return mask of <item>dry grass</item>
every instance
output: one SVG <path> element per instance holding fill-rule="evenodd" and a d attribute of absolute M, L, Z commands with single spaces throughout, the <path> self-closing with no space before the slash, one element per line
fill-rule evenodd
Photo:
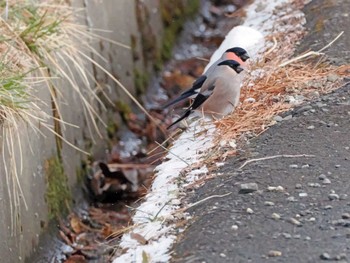
<path fill-rule="evenodd" d="M 280 16 L 275 23 L 271 33 L 266 39 L 266 49 L 261 58 L 251 64 L 248 75 L 242 89 L 241 96 L 241 106 L 237 108 L 233 114 L 221 120 L 216 122 L 216 124 L 220 131 L 220 140 L 228 140 L 244 138 L 247 133 L 251 136 L 257 136 L 263 132 L 275 123 L 273 117 L 294 107 L 295 103 L 288 102 L 291 97 L 296 98 L 303 95 L 303 100 L 308 100 L 316 96 L 327 93 L 339 87 L 342 82 L 341 78 L 346 75 L 350 76 L 349 65 L 338 67 L 327 64 L 323 56 L 326 49 L 330 46 L 342 36 L 342 32 L 326 46 L 319 50 L 307 52 L 298 56 L 294 55 L 295 47 L 305 34 L 303 26 L 304 20 L 299 11 L 304 5 L 303 1 L 295 0 L 290 3 L 280 6 L 277 11 Z M 340 78 L 336 82 L 327 81 L 327 76 L 335 74 Z M 309 59 L 314 58 L 318 56 L 318 61 Z"/>
<path fill-rule="evenodd" d="M 67 140 L 65 134 L 68 126 L 80 128 L 74 124 L 65 122 L 61 107 L 67 107 L 68 101 L 67 96 L 77 98 L 75 107 L 82 107 L 92 140 L 96 136 L 103 137 L 99 127 L 105 125 L 97 108 L 107 110 L 100 97 L 108 100 L 109 96 L 106 95 L 104 89 L 95 78 L 91 70 L 91 64 L 103 71 L 147 114 L 142 106 L 113 75 L 91 57 L 96 57 L 103 62 L 107 62 L 93 47 L 94 42 L 102 40 L 127 48 L 131 48 L 98 36 L 91 28 L 77 23 L 80 10 L 74 9 L 67 5 L 67 1 L 57 0 L 34 1 L 16 0 L 10 0 L 0 6 L 0 12 L 5 15 L 0 18 L 0 126 L 2 138 L 1 153 L 9 192 L 12 221 L 11 230 L 15 230 L 15 223 L 20 221 L 20 206 L 22 201 L 27 210 L 26 199 L 20 185 L 20 177 L 23 171 L 22 140 L 28 140 L 27 145 L 31 146 L 28 138 L 23 134 L 28 127 L 34 131 L 39 136 L 44 136 L 45 129 L 56 136 L 58 154 L 64 142 L 78 151 L 89 154 Z M 49 99 L 40 95 L 49 93 Z"/>
<path fill-rule="evenodd" d="M 327 80 L 327 76 L 334 74 L 340 76 L 348 74 L 346 70 L 349 66 L 336 67 L 325 64 L 301 63 L 291 64 L 282 68 L 278 67 L 278 62 L 274 66 L 268 65 L 271 63 L 267 63 L 261 68 L 268 67 L 266 73 L 261 78 L 248 80 L 248 82 L 243 89 L 241 97 L 242 104 L 233 114 L 222 120 L 216 123 L 221 132 L 223 139 L 228 140 L 237 139 L 244 133 L 249 132 L 258 135 L 263 132 L 270 126 L 274 124 L 273 117 L 294 107 L 294 104 L 288 102 L 289 96 L 303 96 L 309 100 L 317 94 L 325 94 L 339 87 L 341 83 L 341 79 L 335 82 L 331 82 Z M 320 84 L 314 85 L 316 83 Z"/>

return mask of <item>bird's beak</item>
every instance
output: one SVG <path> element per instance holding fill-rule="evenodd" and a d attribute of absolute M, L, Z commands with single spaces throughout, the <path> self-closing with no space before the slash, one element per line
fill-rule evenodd
<path fill-rule="evenodd" d="M 246 53 L 242 55 L 241 58 L 243 61 L 244 62 L 250 58 L 247 53 Z"/>

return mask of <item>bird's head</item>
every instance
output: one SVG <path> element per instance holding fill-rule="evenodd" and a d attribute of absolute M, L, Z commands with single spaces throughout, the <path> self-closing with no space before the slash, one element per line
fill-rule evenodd
<path fill-rule="evenodd" d="M 233 53 L 237 56 L 244 62 L 250 58 L 246 50 L 242 48 L 238 47 L 233 47 L 235 48 L 231 48 L 225 51 L 226 55 L 228 53 Z"/>
<path fill-rule="evenodd" d="M 218 66 L 222 66 L 224 65 L 228 66 L 234 70 L 238 73 L 239 73 L 244 70 L 243 69 L 237 61 L 233 60 L 226 60 L 218 64 Z"/>

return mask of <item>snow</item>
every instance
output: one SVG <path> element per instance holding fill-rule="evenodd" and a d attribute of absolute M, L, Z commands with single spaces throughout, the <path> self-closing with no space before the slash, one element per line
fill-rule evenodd
<path fill-rule="evenodd" d="M 176 238 L 175 233 L 175 226 L 164 222 L 175 220 L 176 215 L 176 211 L 179 207 L 178 195 L 181 187 L 194 181 L 201 174 L 209 172 L 206 167 L 202 167 L 187 174 L 185 178 L 181 178 L 183 182 L 179 182 L 180 173 L 183 169 L 200 161 L 203 153 L 213 146 L 212 141 L 215 125 L 199 125 L 199 121 L 193 123 L 176 141 L 165 158 L 168 159 L 156 168 L 156 176 L 150 191 L 145 197 L 145 201 L 138 208 L 132 220 L 136 226 L 133 232 L 139 234 L 149 241 L 147 245 L 142 245 L 136 240 L 131 237 L 130 233 L 125 234 L 122 238 L 120 246 L 128 249 L 127 253 L 115 259 L 112 263 L 137 262 L 142 262 L 143 255 L 146 254 L 149 262 L 167 262 L 170 258 L 168 252 Z"/>
<path fill-rule="evenodd" d="M 213 140 L 215 133 L 215 125 L 200 125 L 200 121 L 196 121 L 190 125 L 188 129 L 180 135 L 171 148 L 163 163 L 156 168 L 156 172 L 155 179 L 151 188 L 144 201 L 137 209 L 133 219 L 134 227 L 131 231 L 144 237 L 149 243 L 142 245 L 128 233 L 124 234 L 121 240 L 121 248 L 127 250 L 124 254 L 114 260 L 113 263 L 136 262 L 169 262 L 171 257 L 169 253 L 176 239 L 176 231 L 181 232 L 175 228 L 176 219 L 185 217 L 184 213 L 179 212 L 181 201 L 179 195 L 184 187 L 194 182 L 209 172 L 207 167 L 203 166 L 191 171 L 187 171 L 190 166 L 198 164 L 213 145 Z M 255 0 L 254 3 L 246 8 L 246 12 L 247 16 L 244 25 L 233 28 L 228 34 L 220 47 L 213 55 L 207 67 L 221 56 L 224 51 L 231 47 L 238 46 L 245 48 L 252 59 L 257 59 L 263 47 L 265 49 L 271 47 L 271 43 L 265 41 L 265 37 L 272 32 L 277 19 L 281 19 L 274 13 L 285 12 L 282 10 L 275 12 L 276 7 L 282 4 L 289 2 L 288 0 Z M 228 143 L 230 147 L 235 148 L 237 144 L 233 141 Z M 260 75 L 264 73 L 257 70 L 255 74 Z M 301 12 L 293 14 L 301 16 Z M 217 163 L 218 168 L 223 164 Z M 186 169 L 187 172 L 182 172 Z"/>

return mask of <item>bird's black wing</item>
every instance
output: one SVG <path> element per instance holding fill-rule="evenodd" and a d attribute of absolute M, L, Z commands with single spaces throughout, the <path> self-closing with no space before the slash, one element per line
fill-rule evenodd
<path fill-rule="evenodd" d="M 172 100 L 165 104 L 162 108 L 164 109 L 185 99 L 189 97 L 198 93 L 203 84 L 207 78 L 207 76 L 203 75 L 202 75 L 193 83 L 191 88 L 187 90 L 180 94 L 180 96 Z"/>
<path fill-rule="evenodd" d="M 171 128 L 172 126 L 181 121 L 190 115 L 192 111 L 196 109 L 206 101 L 210 96 L 212 94 L 215 87 L 214 85 L 210 87 L 203 93 L 198 93 L 198 94 L 195 99 L 191 105 L 180 118 L 167 127 L 167 129 Z"/>

